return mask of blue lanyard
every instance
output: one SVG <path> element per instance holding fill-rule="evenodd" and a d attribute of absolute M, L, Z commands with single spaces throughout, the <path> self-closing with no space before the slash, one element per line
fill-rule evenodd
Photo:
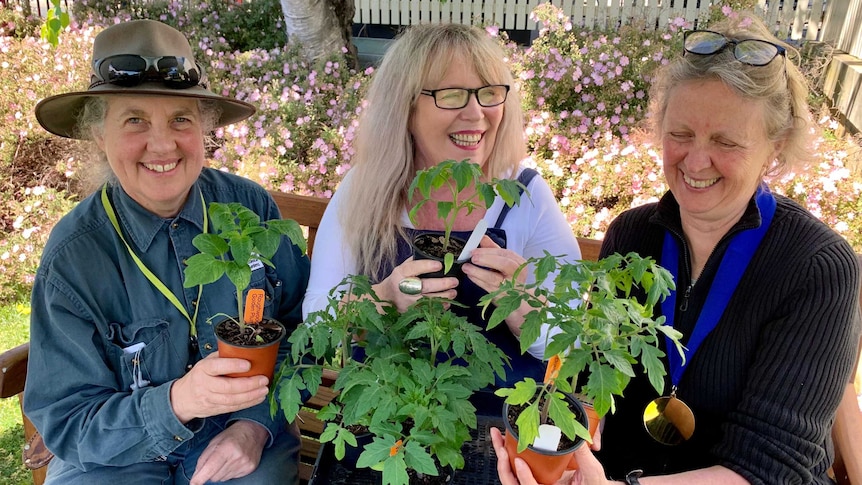
<path fill-rule="evenodd" d="M 716 326 L 748 265 L 769 227 L 775 213 L 776 201 L 766 184 L 760 184 L 755 195 L 755 202 L 761 214 L 762 223 L 759 227 L 742 231 L 732 239 L 723 257 L 714 280 L 711 286 L 705 303 L 699 315 L 693 331 L 684 351 L 684 364 L 678 352 L 673 351 L 674 345 L 669 338 L 666 345 L 670 368 L 671 381 L 675 389 L 678 385 L 686 365 L 706 337 Z M 678 273 L 679 247 L 676 238 L 671 235 L 670 231 L 665 231 L 661 263 L 673 276 L 675 282 L 679 282 Z M 666 324 L 673 327 L 676 310 L 676 291 L 672 291 L 668 297 L 661 304 L 662 312 L 666 319 Z"/>

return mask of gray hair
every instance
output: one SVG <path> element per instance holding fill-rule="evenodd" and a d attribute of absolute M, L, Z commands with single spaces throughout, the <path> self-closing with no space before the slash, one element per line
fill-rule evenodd
<path fill-rule="evenodd" d="M 686 55 L 678 58 L 660 69 L 650 92 L 650 110 L 649 125 L 654 136 L 660 138 L 666 109 L 671 91 L 682 83 L 695 80 L 718 79 L 744 98 L 763 103 L 767 137 L 774 142 L 783 142 L 783 146 L 766 174 L 779 175 L 798 165 L 808 162 L 813 156 L 811 115 L 807 101 L 809 90 L 803 74 L 788 57 L 798 53 L 794 48 L 773 36 L 762 20 L 753 13 L 743 12 L 737 16 L 709 26 L 709 30 L 719 33 L 732 40 L 761 39 L 781 46 L 787 49 L 785 59 L 776 58 L 766 66 L 750 66 L 735 59 L 732 49 L 725 49 L 713 55 Z"/>

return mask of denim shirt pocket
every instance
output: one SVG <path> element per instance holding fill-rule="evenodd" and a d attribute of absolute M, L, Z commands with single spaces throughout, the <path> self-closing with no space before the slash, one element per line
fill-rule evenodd
<path fill-rule="evenodd" d="M 276 271 L 269 266 L 262 263 L 253 269 L 249 287 L 243 293 L 244 302 L 250 289 L 263 289 L 265 294 L 264 313 L 264 317 L 271 318 L 276 318 L 277 304 L 280 300 L 283 287 Z"/>
<path fill-rule="evenodd" d="M 113 322 L 109 324 L 107 336 L 112 357 L 117 362 L 118 380 L 122 390 L 135 390 L 152 385 L 159 385 L 181 376 L 184 371 L 185 362 L 174 348 L 170 341 L 169 321 L 161 319 L 152 319 L 126 323 Z"/>

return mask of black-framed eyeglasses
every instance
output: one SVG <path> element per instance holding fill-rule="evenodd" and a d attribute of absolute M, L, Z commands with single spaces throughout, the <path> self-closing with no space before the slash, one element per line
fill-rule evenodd
<path fill-rule="evenodd" d="M 505 102 L 511 86 L 502 85 L 489 85 L 474 89 L 462 88 L 448 88 L 432 90 L 421 90 L 421 94 L 433 97 L 437 107 L 441 109 L 460 109 L 465 107 L 469 103 L 470 95 L 474 94 L 480 106 L 485 107 L 492 107 L 497 106 Z"/>
<path fill-rule="evenodd" d="M 133 87 L 148 81 L 162 82 L 168 88 L 183 89 L 204 84 L 205 78 L 201 67 L 188 58 L 176 56 L 167 56 L 153 57 L 130 54 L 123 54 L 108 57 L 94 61 L 94 71 L 99 79 L 92 83 L 90 87 L 106 83 L 112 84 L 123 87 Z"/>
<path fill-rule="evenodd" d="M 786 56 L 786 48 L 768 41 L 758 39 L 732 40 L 719 33 L 706 30 L 693 30 L 684 32 L 684 52 L 699 55 L 713 55 L 732 45 L 735 58 L 742 63 L 753 66 L 764 66 L 768 64 L 779 55 Z"/>

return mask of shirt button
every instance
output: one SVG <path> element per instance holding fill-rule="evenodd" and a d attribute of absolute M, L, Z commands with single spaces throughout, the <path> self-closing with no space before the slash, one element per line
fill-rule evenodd
<path fill-rule="evenodd" d="M 179 224 L 175 222 L 171 225 L 172 229 L 178 229 L 179 225 Z"/>
<path fill-rule="evenodd" d="M 183 438 L 179 437 L 181 436 L 175 435 L 174 437 L 175 441 L 181 441 L 179 442 L 183 441 Z"/>
<path fill-rule="evenodd" d="M 186 367 L 187 371 L 192 369 L 193 365 L 188 363 Z"/>
<path fill-rule="evenodd" d="M 212 350 L 213 347 L 212 346 L 210 343 L 206 343 L 204 346 L 205 350 Z"/>
<path fill-rule="evenodd" d="M 189 265 L 188 264 L 188 263 L 187 259 L 183 258 L 185 259 L 182 259 L 182 264 L 185 266 Z"/>
<path fill-rule="evenodd" d="M 197 306 L 198 302 L 197 300 L 192 300 L 191 303 L 192 306 L 195 307 Z"/>

